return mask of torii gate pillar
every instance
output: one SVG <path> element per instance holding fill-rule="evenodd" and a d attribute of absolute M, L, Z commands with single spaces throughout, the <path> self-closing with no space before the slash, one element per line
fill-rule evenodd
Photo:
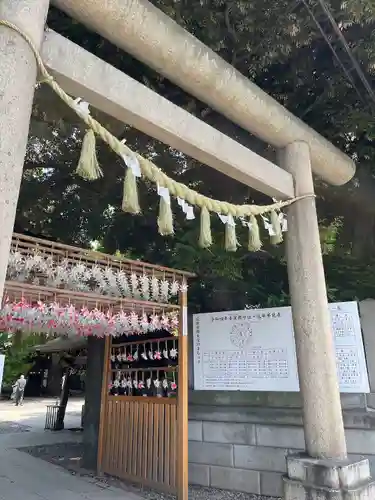
<path fill-rule="evenodd" d="M 1 128 L 0 141 L 0 211 L 1 221 L 0 244 L 0 302 L 2 297 L 6 271 L 18 200 L 28 136 L 31 113 L 37 74 L 35 57 L 29 46 L 19 34 L 4 26 L 0 26 L 0 124 Z M 42 44 L 45 23 L 49 5 L 49 0 L 0 0 L 0 19 L 12 22 L 31 37 L 38 49 Z"/>
<path fill-rule="evenodd" d="M 303 404 L 303 416 L 305 440 L 307 455 L 296 455 L 287 457 L 287 475 L 284 479 L 284 499 L 289 500 L 304 500 L 308 498 L 321 498 L 350 499 L 375 498 L 375 489 L 371 482 L 368 461 L 354 462 L 347 460 L 347 453 L 336 366 L 334 343 L 329 312 L 315 201 L 309 146 L 304 142 L 297 141 L 289 145 L 279 153 L 280 165 L 293 175 L 294 179 L 296 196 L 312 194 L 312 196 L 290 206 L 288 210 L 288 228 L 286 246 L 289 282 L 296 347 L 300 387 Z M 345 496 L 350 492 L 355 490 L 357 497 Z"/>

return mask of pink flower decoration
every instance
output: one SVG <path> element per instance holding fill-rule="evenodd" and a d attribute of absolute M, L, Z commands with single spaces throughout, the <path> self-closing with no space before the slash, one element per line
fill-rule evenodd
<path fill-rule="evenodd" d="M 171 388 L 172 390 L 176 390 L 177 388 L 177 384 L 174 382 L 171 383 Z"/>
<path fill-rule="evenodd" d="M 154 359 L 159 360 L 161 360 L 162 356 L 160 351 L 156 351 L 154 354 Z"/>

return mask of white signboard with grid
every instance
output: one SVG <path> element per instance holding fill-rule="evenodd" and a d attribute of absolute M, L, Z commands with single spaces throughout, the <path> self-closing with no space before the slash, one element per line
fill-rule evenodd
<path fill-rule="evenodd" d="M 194 315 L 194 389 L 199 390 L 264 391 L 282 391 L 299 392 L 299 387 L 291 307 L 281 308 L 258 309 Z M 356 393 L 369 393 L 369 384 L 357 303 L 352 302 L 330 304 L 332 327 L 335 342 L 337 367 L 341 392 Z"/>

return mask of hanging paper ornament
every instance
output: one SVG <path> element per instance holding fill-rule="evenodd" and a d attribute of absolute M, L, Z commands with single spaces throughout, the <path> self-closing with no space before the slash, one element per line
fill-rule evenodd
<path fill-rule="evenodd" d="M 143 381 L 142 380 L 138 382 L 138 389 L 142 390 L 142 388 L 143 390 L 145 386 Z"/>
<path fill-rule="evenodd" d="M 153 383 L 154 383 L 155 388 L 159 388 L 160 386 L 160 380 L 158 379 L 154 379 Z"/>
<path fill-rule="evenodd" d="M 151 280 L 152 299 L 155 302 L 159 302 L 160 292 L 159 285 L 159 281 L 154 275 Z"/>
<path fill-rule="evenodd" d="M 124 389 L 127 387 L 127 384 L 125 379 L 122 379 L 121 382 L 121 388 Z"/>
<path fill-rule="evenodd" d="M 160 351 L 156 351 L 154 354 L 154 359 L 157 360 L 161 360 L 162 358 L 161 352 Z"/>
<path fill-rule="evenodd" d="M 277 211 L 271 211 L 270 217 L 274 235 L 273 233 L 271 236 L 271 242 L 273 245 L 277 245 L 281 243 L 283 240 L 281 223 L 280 222 L 279 215 L 275 212 Z"/>
<path fill-rule="evenodd" d="M 149 350 L 148 353 L 148 357 L 150 360 L 154 360 L 154 356 L 152 350 Z"/>
<path fill-rule="evenodd" d="M 140 327 L 142 331 L 142 332 L 147 333 L 149 329 L 149 324 L 147 316 L 145 313 L 143 313 L 140 322 Z"/>
<path fill-rule="evenodd" d="M 166 350 L 165 348 L 163 351 L 163 356 L 165 359 L 169 359 L 168 352 L 167 348 Z"/>
<path fill-rule="evenodd" d="M 160 284 L 160 291 L 161 299 L 163 302 L 167 302 L 169 298 L 169 282 L 166 280 L 162 280 Z"/>
<path fill-rule="evenodd" d="M 150 299 L 150 281 L 147 275 L 144 275 L 139 278 L 141 289 L 142 298 L 147 301 Z"/>
<path fill-rule="evenodd" d="M 162 384 L 163 388 L 166 389 L 168 388 L 168 381 L 167 379 L 163 379 Z"/>
<path fill-rule="evenodd" d="M 117 280 L 119 284 L 119 288 L 123 297 L 129 297 L 130 295 L 130 289 L 128 279 L 126 273 L 123 271 L 119 271 L 117 275 Z"/>
<path fill-rule="evenodd" d="M 177 389 L 177 385 L 176 382 L 172 382 L 171 384 L 171 388 L 172 390 L 176 390 Z"/>
<path fill-rule="evenodd" d="M 133 355 L 134 361 L 138 361 L 139 357 L 139 355 L 138 351 L 139 350 L 135 351 Z"/>
<path fill-rule="evenodd" d="M 176 359 L 178 355 L 178 352 L 176 348 L 172 348 L 170 351 L 170 356 L 172 359 Z"/>
<path fill-rule="evenodd" d="M 170 288 L 170 292 L 172 296 L 174 296 L 178 294 L 179 290 L 179 284 L 175 279 L 171 284 Z"/>
<path fill-rule="evenodd" d="M 150 378 L 149 377 L 146 381 L 147 388 L 150 389 L 152 384 L 152 379 Z"/>

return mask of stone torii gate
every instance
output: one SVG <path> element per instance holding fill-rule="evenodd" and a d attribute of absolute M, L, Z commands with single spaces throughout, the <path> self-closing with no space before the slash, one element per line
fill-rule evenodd
<path fill-rule="evenodd" d="M 242 146 L 71 42 L 51 31 L 45 32 L 45 22 L 49 7 L 49 0 L 1 0 L 0 19 L 12 22 L 29 35 L 41 53 L 46 66 L 68 93 L 86 99 L 93 106 L 172 146 L 231 177 L 268 195 L 282 199 L 314 193 L 313 172 L 332 185 L 342 185 L 351 179 L 356 170 L 352 160 L 286 110 L 223 60 L 146 0 L 50 0 L 54 5 L 144 62 L 239 125 L 279 149 L 278 166 Z M 311 197 L 296 202 L 288 210 L 289 227 L 286 245 L 290 289 L 295 333 L 307 456 L 288 457 L 288 475 L 285 479 L 285 498 L 290 499 L 318 498 L 350 499 L 346 491 L 356 490 L 356 499 L 374 496 L 367 460 L 355 463 L 347 461 L 346 446 L 320 243 L 315 200 Z M 18 34 L 6 27 L 0 26 L 0 213 L 2 217 L 2 229 L 0 241 L 0 298 L 2 295 L 21 179 L 37 72 L 34 56 L 28 45 Z M 327 491 L 336 492 L 336 496 L 328 497 Z"/>

